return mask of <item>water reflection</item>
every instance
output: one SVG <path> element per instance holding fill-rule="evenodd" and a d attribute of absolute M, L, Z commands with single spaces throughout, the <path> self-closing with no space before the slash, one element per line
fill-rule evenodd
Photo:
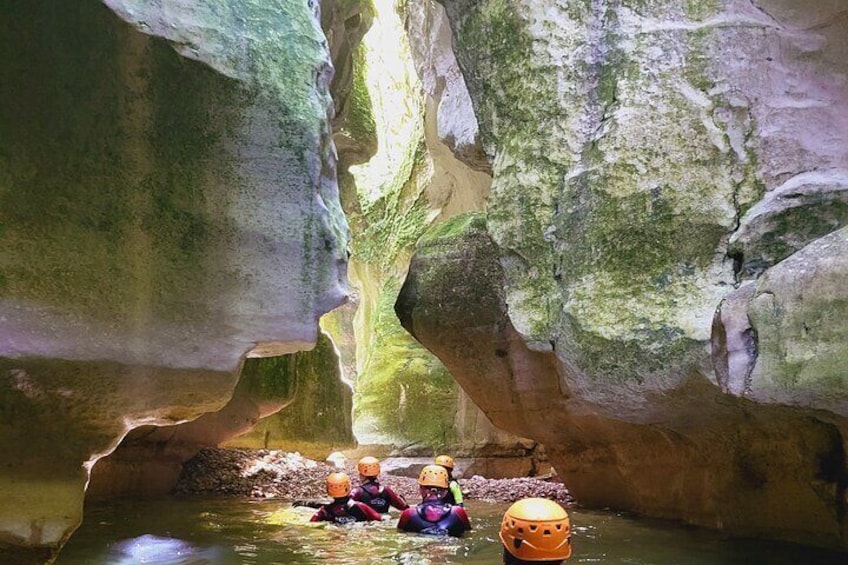
<path fill-rule="evenodd" d="M 146 534 L 138 537 L 117 542 L 111 546 L 106 557 L 106 562 L 123 565 L 149 564 L 154 565 L 211 565 L 218 562 L 220 556 L 218 550 L 214 548 L 206 549 L 197 547 L 181 539 L 163 537 Z"/>
<path fill-rule="evenodd" d="M 314 510 L 271 501 L 190 498 L 147 501 L 125 501 L 87 507 L 86 520 L 59 557 L 57 565 L 116 565 L 143 564 L 166 565 L 275 565 L 279 564 L 366 565 L 415 565 L 446 564 L 493 565 L 500 562 L 500 548 L 497 533 L 501 517 L 508 505 L 470 501 L 468 507 L 474 529 L 462 538 L 438 538 L 397 532 L 395 513 L 391 520 L 345 526 L 307 522 Z M 752 563 L 776 565 L 816 565 L 845 564 L 847 555 L 770 542 L 734 542 L 723 539 L 713 532 L 653 521 L 631 519 L 614 513 L 571 511 L 574 534 L 574 556 L 567 563 L 592 563 L 642 565 L 748 565 Z"/>

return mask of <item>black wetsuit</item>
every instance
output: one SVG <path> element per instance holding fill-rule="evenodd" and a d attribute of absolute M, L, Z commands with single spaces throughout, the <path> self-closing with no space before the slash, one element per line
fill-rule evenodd
<path fill-rule="evenodd" d="M 312 517 L 310 521 L 314 522 L 321 521 L 330 521 L 339 524 L 345 524 L 360 521 L 364 521 L 381 520 L 382 516 L 367 505 L 363 503 L 355 501 L 348 497 L 334 499 L 333 503 L 322 505 Z"/>
<path fill-rule="evenodd" d="M 398 528 L 406 531 L 432 535 L 440 535 L 461 536 L 466 530 L 470 530 L 471 526 L 464 508 L 447 504 L 441 501 L 428 501 L 413 507 L 410 507 L 402 513 L 398 523 Z"/>
<path fill-rule="evenodd" d="M 394 492 L 391 488 L 382 486 L 375 482 L 369 481 L 354 489 L 350 498 L 366 504 L 376 511 L 382 513 L 388 513 L 391 506 L 403 511 L 409 506 L 403 498 Z"/>

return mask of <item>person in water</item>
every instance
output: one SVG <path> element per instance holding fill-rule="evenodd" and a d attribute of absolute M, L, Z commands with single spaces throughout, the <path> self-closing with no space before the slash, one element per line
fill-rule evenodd
<path fill-rule="evenodd" d="M 444 499 L 448 492 L 448 475 L 445 469 L 438 465 L 427 465 L 422 470 L 418 478 L 419 488 L 422 498 L 422 503 L 404 510 L 399 519 L 398 528 L 405 531 L 433 535 L 441 535 L 460 536 L 471 527 L 468 517 L 463 507 L 446 503 Z"/>
<path fill-rule="evenodd" d="M 351 482 L 349 476 L 344 473 L 336 472 L 329 475 L 326 480 L 327 494 L 334 499 L 332 503 L 322 505 L 312 517 L 310 522 L 328 521 L 340 524 L 346 524 L 359 521 L 365 521 L 382 520 L 382 515 L 363 503 L 352 500 L 349 496 L 351 492 Z"/>
<path fill-rule="evenodd" d="M 375 457 L 367 456 L 360 459 L 357 466 L 360 477 L 361 485 L 355 488 L 351 495 L 352 499 L 366 504 L 376 511 L 382 514 L 388 514 L 390 506 L 400 510 L 406 510 L 409 506 L 404 498 L 396 493 L 389 487 L 380 485 L 378 478 L 380 474 L 380 463 Z"/>
<path fill-rule="evenodd" d="M 447 455 L 440 455 L 435 458 L 435 464 L 444 467 L 448 474 L 449 482 L 449 490 L 445 500 L 449 503 L 461 506 L 464 506 L 463 495 L 460 485 L 453 477 L 454 462 L 453 458 Z"/>
<path fill-rule="evenodd" d="M 503 548 L 503 561 L 504 565 L 545 564 L 556 565 L 571 557 L 571 533 L 570 522 L 567 512 L 556 502 L 542 498 L 527 498 L 515 502 L 504 514 L 499 535 Z"/>

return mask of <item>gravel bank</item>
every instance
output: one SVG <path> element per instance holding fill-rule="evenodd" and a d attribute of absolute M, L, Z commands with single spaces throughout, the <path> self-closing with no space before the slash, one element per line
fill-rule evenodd
<path fill-rule="evenodd" d="M 324 481 L 327 475 L 339 469 L 328 464 L 307 459 L 298 454 L 271 450 L 255 450 L 206 448 L 185 464 L 182 475 L 174 491 L 182 495 L 205 494 L 229 495 L 296 500 L 326 500 Z M 474 476 L 459 481 L 466 498 L 497 502 L 510 502 L 526 497 L 535 496 L 553 499 L 565 505 L 572 501 L 564 485 L 553 481 L 530 478 L 492 479 Z M 412 503 L 419 500 L 417 481 L 412 478 L 391 475 L 384 473 L 381 477 L 381 483 L 391 487 Z M 357 476 L 355 464 L 349 464 L 345 470 L 356 484 Z"/>

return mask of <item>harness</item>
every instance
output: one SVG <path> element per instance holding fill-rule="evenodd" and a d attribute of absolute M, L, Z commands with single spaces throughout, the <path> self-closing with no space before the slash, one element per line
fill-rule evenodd
<path fill-rule="evenodd" d="M 342 525 L 358 521 L 357 517 L 353 515 L 351 511 L 355 508 L 356 502 L 349 498 L 344 504 L 334 503 L 326 506 L 328 513 L 332 516 L 332 520 L 334 523 Z"/>
<path fill-rule="evenodd" d="M 376 511 L 382 513 L 389 513 L 389 501 L 385 495 L 385 490 L 383 486 L 378 486 L 371 483 L 367 483 L 360 486 L 362 494 L 357 497 L 359 501 L 365 503 Z"/>
<path fill-rule="evenodd" d="M 415 512 L 411 515 L 409 524 L 411 530 L 420 533 L 430 535 L 443 536 L 448 535 L 457 536 L 463 533 L 466 528 L 452 506 L 441 502 L 426 502 L 419 505 L 415 508 Z"/>

